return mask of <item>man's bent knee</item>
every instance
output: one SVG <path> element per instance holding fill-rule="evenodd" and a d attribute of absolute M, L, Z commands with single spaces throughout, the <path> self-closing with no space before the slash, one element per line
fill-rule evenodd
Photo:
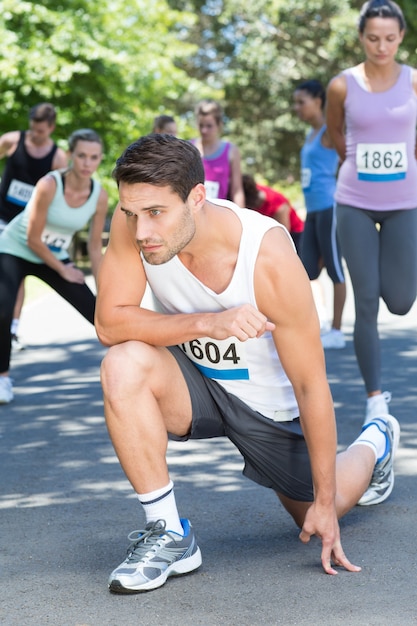
<path fill-rule="evenodd" d="M 101 365 L 101 380 L 104 392 L 110 390 L 112 386 L 133 382 L 137 385 L 148 376 L 152 368 L 156 366 L 159 360 L 159 349 L 143 342 L 133 341 L 129 341 L 111 347 L 104 358 Z"/>

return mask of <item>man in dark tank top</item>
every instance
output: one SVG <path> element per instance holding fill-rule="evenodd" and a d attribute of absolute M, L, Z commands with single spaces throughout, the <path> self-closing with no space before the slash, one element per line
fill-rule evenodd
<path fill-rule="evenodd" d="M 52 170 L 67 166 L 67 158 L 65 152 L 54 143 L 50 136 L 55 128 L 56 112 L 54 106 L 48 103 L 42 103 L 33 107 L 29 113 L 29 131 L 11 131 L 4 134 L 0 137 L 0 159 L 6 157 L 6 161 L 0 184 L 0 220 L 6 224 L 24 209 L 38 180 Z"/>
<path fill-rule="evenodd" d="M 16 130 L 5 133 L 0 138 L 0 159 L 7 158 L 0 182 L 0 234 L 11 220 L 24 209 L 38 180 L 53 170 L 67 167 L 67 157 L 65 152 L 51 139 L 51 135 L 55 128 L 56 114 L 54 106 L 49 103 L 41 103 L 31 108 L 29 112 L 29 130 L 23 131 Z M 16 302 L 12 325 L 12 337 L 14 349 L 19 349 L 23 347 L 17 339 L 17 330 L 24 299 L 24 287 L 22 283 Z"/>

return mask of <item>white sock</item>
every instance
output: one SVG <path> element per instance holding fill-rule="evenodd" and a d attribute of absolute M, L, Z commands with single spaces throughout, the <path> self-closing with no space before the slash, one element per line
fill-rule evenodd
<path fill-rule="evenodd" d="M 17 335 L 18 328 L 19 324 L 19 318 L 14 318 L 11 323 L 10 331 L 12 335 Z"/>
<path fill-rule="evenodd" d="M 172 481 L 170 481 L 168 485 L 160 489 L 144 494 L 137 494 L 138 498 L 144 509 L 147 523 L 159 520 L 164 520 L 166 525 L 166 529 L 177 533 L 183 535 L 184 533 L 178 513 Z"/>
<path fill-rule="evenodd" d="M 386 428 L 386 422 L 380 418 L 376 418 L 367 424 L 366 424 L 360 435 L 358 437 L 349 447 L 360 444 L 361 445 L 365 445 L 371 448 L 375 452 L 376 463 L 380 462 L 384 457 L 386 452 L 387 438 L 385 434 Z"/>

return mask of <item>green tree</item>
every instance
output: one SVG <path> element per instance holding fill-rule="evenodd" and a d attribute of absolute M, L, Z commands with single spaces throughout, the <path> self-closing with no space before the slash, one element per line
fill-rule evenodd
<path fill-rule="evenodd" d="M 45 0 L 41 3 L 11 0 L 0 0 L 0 35 L 3 43 L 0 54 L 0 90 L 2 94 L 2 105 L 0 115 L 0 132 L 26 127 L 28 108 L 39 101 L 52 101 L 58 108 L 57 136 L 63 140 L 76 128 L 93 127 L 102 135 L 106 148 L 106 161 L 101 171 L 110 172 L 115 160 L 125 146 L 139 136 L 150 131 L 153 117 L 164 110 L 174 113 L 181 109 L 181 99 L 190 92 L 198 93 L 200 89 L 199 81 L 188 76 L 185 70 L 180 68 L 180 60 L 195 52 L 195 46 L 184 40 L 187 29 L 193 24 L 194 16 L 190 13 L 174 11 L 164 0 Z"/>

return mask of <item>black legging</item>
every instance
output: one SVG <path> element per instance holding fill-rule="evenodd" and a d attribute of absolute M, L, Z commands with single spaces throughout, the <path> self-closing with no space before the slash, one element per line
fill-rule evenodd
<path fill-rule="evenodd" d="M 79 311 L 90 323 L 94 324 L 95 296 L 86 284 L 73 283 L 64 279 L 54 270 L 45 264 L 37 264 L 9 254 L 0 253 L 0 374 L 6 372 L 9 368 L 11 349 L 11 335 L 10 330 L 17 293 L 22 280 L 29 275 L 36 276 L 47 284 Z M 71 263 L 70 259 L 66 259 L 63 263 Z"/>

